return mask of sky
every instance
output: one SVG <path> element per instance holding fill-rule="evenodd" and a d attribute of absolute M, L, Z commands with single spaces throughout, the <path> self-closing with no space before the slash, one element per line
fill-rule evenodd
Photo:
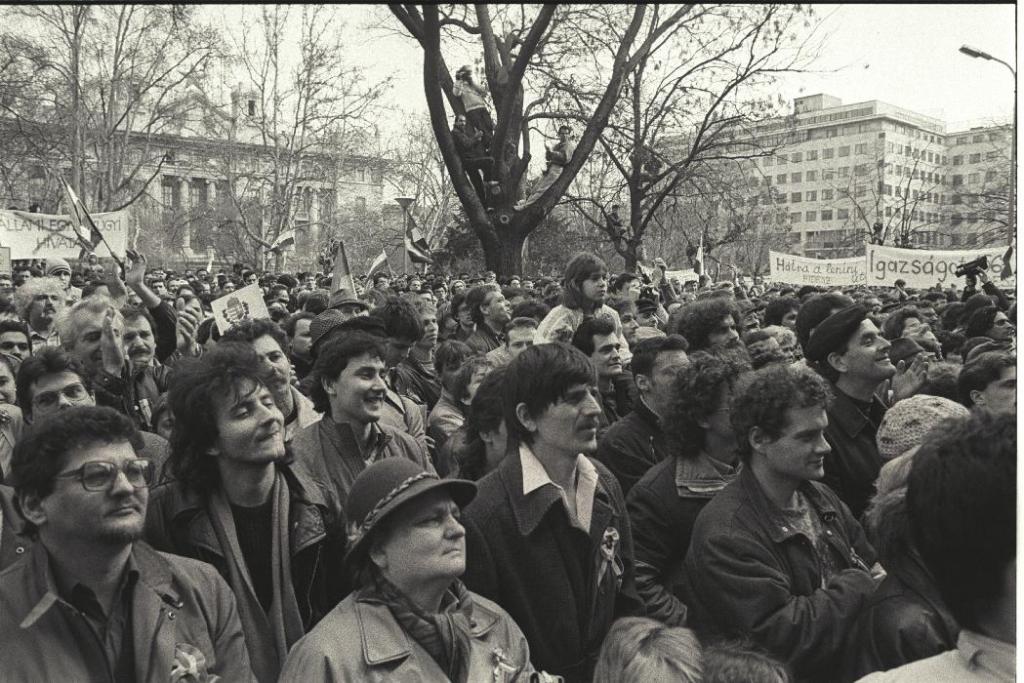
<path fill-rule="evenodd" d="M 820 21 L 813 38 L 824 38 L 824 47 L 808 73 L 785 76 L 778 88 L 787 99 L 822 92 L 837 96 L 845 103 L 877 99 L 946 121 L 950 129 L 1012 116 L 1015 83 L 1006 68 L 998 63 L 966 57 L 957 51 L 965 43 L 1016 65 L 1016 7 L 1010 4 L 860 4 L 852 5 L 814 5 Z M 422 53 L 412 40 L 367 27 L 370 22 L 398 25 L 383 8 L 345 7 L 350 26 L 359 29 L 352 43 L 354 60 L 364 60 L 370 76 L 384 74 L 395 77 L 395 86 L 387 97 L 395 110 L 427 111 L 422 91 Z"/>

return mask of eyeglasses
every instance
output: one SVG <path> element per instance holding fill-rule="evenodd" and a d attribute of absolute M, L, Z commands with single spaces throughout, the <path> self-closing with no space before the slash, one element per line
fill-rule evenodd
<path fill-rule="evenodd" d="M 106 491 L 116 479 L 120 472 L 124 473 L 130 485 L 137 489 L 148 487 L 152 480 L 155 468 L 153 463 L 146 459 L 133 459 L 119 467 L 113 463 L 104 461 L 95 461 L 86 463 L 81 467 L 75 470 L 55 475 L 55 479 L 79 479 L 84 489 L 88 491 Z"/>
<path fill-rule="evenodd" d="M 8 342 L 0 342 L 0 351 L 11 351 L 16 349 L 23 352 L 29 350 L 29 343 L 23 343 L 7 341 Z"/>
<path fill-rule="evenodd" d="M 85 387 L 80 383 L 72 383 L 58 390 L 39 393 L 34 396 L 31 403 L 36 407 L 41 408 L 48 408 L 57 405 L 60 396 L 62 395 L 70 401 L 75 402 L 81 401 L 86 397 L 88 393 Z"/>

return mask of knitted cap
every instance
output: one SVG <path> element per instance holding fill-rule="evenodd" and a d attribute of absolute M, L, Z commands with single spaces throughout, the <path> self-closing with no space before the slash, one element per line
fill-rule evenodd
<path fill-rule="evenodd" d="M 877 433 L 876 439 L 879 452 L 882 459 L 887 461 L 897 457 L 915 447 L 920 446 L 926 434 L 945 420 L 969 417 L 969 410 L 961 405 L 945 398 L 923 394 L 919 394 L 898 402 L 886 412 Z"/>
<path fill-rule="evenodd" d="M 57 272 L 65 271 L 69 274 L 71 273 L 71 269 L 67 260 L 57 257 L 48 257 L 46 260 L 46 266 L 45 275 L 49 276 Z"/>

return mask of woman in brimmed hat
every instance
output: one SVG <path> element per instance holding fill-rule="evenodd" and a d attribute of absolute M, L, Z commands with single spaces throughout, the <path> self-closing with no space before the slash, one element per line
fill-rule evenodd
<path fill-rule="evenodd" d="M 508 614 L 496 604 L 467 590 L 459 580 L 466 567 L 465 531 L 460 521 L 460 509 L 476 496 L 476 485 L 470 481 L 440 478 L 409 461 L 396 458 L 376 462 L 361 473 L 353 483 L 347 503 L 350 546 L 345 560 L 358 588 L 327 615 L 315 628 L 292 648 L 284 667 L 280 681 L 332 680 L 341 681 L 421 680 L 428 681 L 526 681 L 533 672 L 524 635 Z"/>

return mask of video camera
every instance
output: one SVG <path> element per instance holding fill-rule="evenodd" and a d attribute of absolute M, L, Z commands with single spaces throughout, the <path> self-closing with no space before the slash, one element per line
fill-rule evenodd
<path fill-rule="evenodd" d="M 987 254 L 974 260 L 958 265 L 954 272 L 955 277 L 976 276 L 982 271 L 989 269 Z"/>

